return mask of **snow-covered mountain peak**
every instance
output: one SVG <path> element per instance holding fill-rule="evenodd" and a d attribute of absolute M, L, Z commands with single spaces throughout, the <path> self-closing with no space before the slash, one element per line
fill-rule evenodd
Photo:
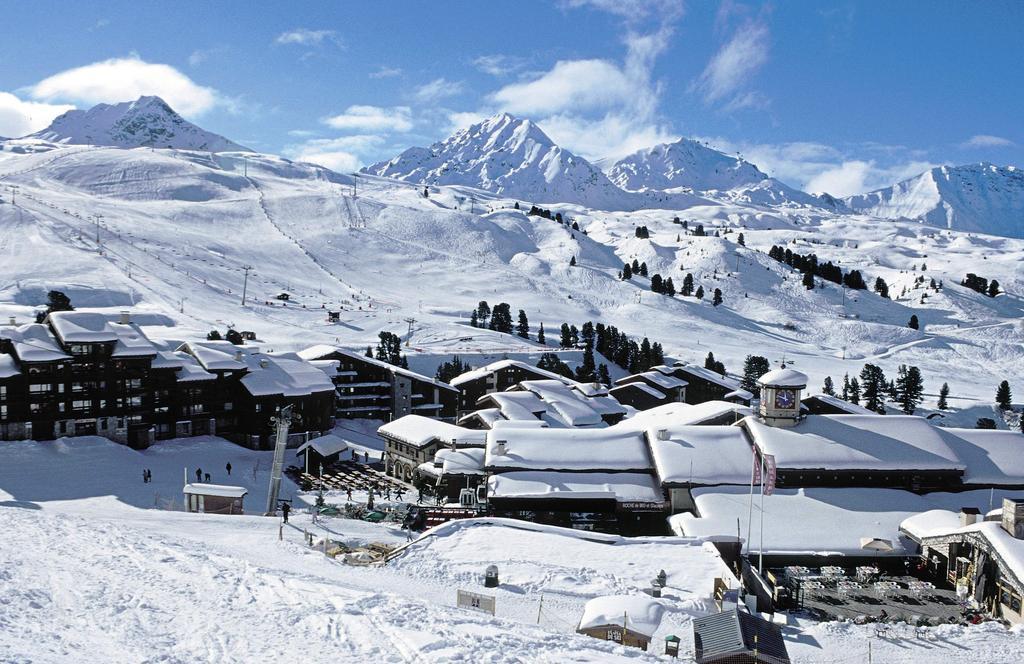
<path fill-rule="evenodd" d="M 217 152 L 250 150 L 219 135 L 205 130 L 185 120 L 158 96 L 141 96 L 135 101 L 112 104 L 98 104 L 87 110 L 71 110 L 59 116 L 46 128 L 28 137 L 57 143 L 98 145 L 129 148 L 140 147 L 152 147 L 197 150 Z"/>
<path fill-rule="evenodd" d="M 615 162 L 607 172 L 613 182 L 624 189 L 637 191 L 648 190 L 666 190 L 684 187 L 698 191 L 717 190 L 728 190 L 756 184 L 769 177 L 754 165 L 739 157 L 728 155 L 694 140 L 683 138 L 673 143 L 661 144 L 639 150 Z"/>
<path fill-rule="evenodd" d="M 940 227 L 1014 237 L 1024 237 L 1024 222 L 1021 218 L 1021 211 L 1024 207 L 1024 175 L 1019 168 L 1012 166 L 1004 167 L 985 162 L 959 166 L 939 166 L 889 187 L 845 199 L 846 204 L 854 210 L 889 219 L 909 219 Z"/>
<path fill-rule="evenodd" d="M 618 209 L 630 195 L 617 187 L 597 168 L 586 160 L 555 144 L 540 127 L 530 120 L 517 118 L 507 113 L 499 113 L 463 129 L 427 148 L 411 147 L 392 159 L 365 167 L 364 172 L 380 176 L 427 184 L 471 186 L 530 201 L 572 203 L 606 209 Z"/>

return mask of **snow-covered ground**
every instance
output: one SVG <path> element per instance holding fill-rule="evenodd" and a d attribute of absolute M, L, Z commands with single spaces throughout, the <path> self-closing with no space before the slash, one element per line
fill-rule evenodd
<path fill-rule="evenodd" d="M 101 439 L 85 438 L 46 443 L 4 443 L 0 453 L 0 655 L 2 662 L 157 662 L 346 661 L 585 662 L 654 661 L 666 634 L 680 636 L 684 652 L 693 652 L 689 617 L 714 608 L 710 598 L 714 577 L 730 575 L 711 546 L 679 538 L 624 538 L 493 519 L 448 524 L 425 534 L 385 567 L 350 567 L 305 546 L 303 529 L 353 545 L 373 542 L 406 545 L 405 533 L 392 526 L 336 518 L 314 526 L 307 514 L 295 513 L 279 541 L 279 519 L 256 516 L 199 515 L 154 507 L 154 496 L 180 496 L 183 468 L 201 464 L 223 482 L 221 466 L 232 461 L 231 482 L 248 487 L 247 511 L 261 511 L 271 453 L 249 451 L 217 439 L 164 441 L 140 453 Z M 995 625 L 935 627 L 930 640 L 917 639 L 908 627 L 900 638 L 878 639 L 869 625 L 793 623 L 784 630 L 794 663 L 864 662 L 870 641 L 874 661 L 919 664 L 971 661 L 984 664 L 1016 661 L 1024 635 Z M 651 655 L 573 633 L 586 601 L 596 596 L 640 593 L 661 568 L 668 574 L 662 620 Z M 455 608 L 455 591 L 460 588 L 497 597 L 494 617 Z M 481 583 L 485 567 L 498 565 L 501 587 L 487 590 Z M 141 468 L 153 469 L 154 484 L 142 484 Z M 296 488 L 285 480 L 284 495 L 293 496 Z"/>

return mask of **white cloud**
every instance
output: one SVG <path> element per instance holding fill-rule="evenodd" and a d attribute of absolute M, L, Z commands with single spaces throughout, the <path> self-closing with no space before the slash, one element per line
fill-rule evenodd
<path fill-rule="evenodd" d="M 531 114 L 556 113 L 570 109 L 579 111 L 605 108 L 609 106 L 629 104 L 637 88 L 637 82 L 629 78 L 620 66 L 606 60 L 592 59 L 588 60 L 557 61 L 552 69 L 530 81 L 506 85 L 489 96 L 491 102 L 510 113 Z"/>
<path fill-rule="evenodd" d="M 1012 141 L 1002 137 L 990 135 L 979 134 L 973 136 L 966 141 L 960 144 L 960 147 L 965 149 L 978 148 L 1011 147 L 1016 144 Z"/>
<path fill-rule="evenodd" d="M 376 132 L 407 132 L 412 128 L 411 111 L 410 107 L 400 106 L 387 108 L 369 105 L 351 105 L 343 113 L 325 118 L 321 121 L 334 129 L 353 131 Z"/>
<path fill-rule="evenodd" d="M 47 78 L 28 88 L 29 94 L 35 99 L 48 102 L 71 102 L 89 105 L 100 103 L 115 103 L 132 100 L 144 95 L 158 95 L 184 116 L 198 116 L 219 104 L 231 108 L 231 102 L 223 97 L 213 88 L 198 85 L 175 68 L 165 64 L 149 63 L 133 56 L 125 58 L 115 58 L 66 70 Z"/>
<path fill-rule="evenodd" d="M 449 81 L 444 78 L 437 78 L 416 88 L 413 95 L 418 102 L 425 103 L 435 102 L 442 99 L 460 94 L 463 89 L 463 84 L 459 81 Z"/>
<path fill-rule="evenodd" d="M 401 68 L 395 68 L 386 66 L 382 66 L 370 73 L 369 77 L 373 79 L 380 79 L 400 76 L 403 71 Z"/>
<path fill-rule="evenodd" d="M 603 117 L 592 120 L 569 114 L 562 114 L 545 118 L 540 124 L 542 129 L 557 143 L 589 160 L 605 159 L 616 159 L 631 153 L 639 149 L 662 143 L 678 140 L 679 136 L 662 127 L 652 123 L 637 123 L 620 114 L 610 113 Z"/>
<path fill-rule="evenodd" d="M 826 192 L 838 197 L 842 197 L 864 192 L 868 190 L 867 182 L 875 163 L 858 160 L 844 161 L 844 162 L 820 173 L 807 182 L 806 188 L 810 193 Z"/>
<path fill-rule="evenodd" d="M 447 113 L 448 124 L 446 129 L 446 133 L 450 134 L 474 124 L 478 123 L 489 117 L 492 113 L 481 110 L 482 111 L 460 112 L 451 112 Z"/>
<path fill-rule="evenodd" d="M 298 28 L 282 33 L 275 38 L 275 43 L 283 45 L 288 45 L 292 44 L 308 46 L 318 46 L 326 42 L 330 42 L 340 46 L 342 43 L 336 32 L 332 30 L 314 30 L 303 28 Z"/>
<path fill-rule="evenodd" d="M 19 137 L 45 128 L 59 115 L 75 107 L 70 105 L 50 104 L 23 100 L 13 94 L 6 92 L 0 92 L 0 136 L 7 137 Z"/>
<path fill-rule="evenodd" d="M 317 164 L 338 172 L 354 172 L 364 165 L 364 157 L 377 151 L 384 142 L 384 138 L 376 135 L 354 135 L 329 139 L 313 139 L 300 144 L 287 146 L 284 151 L 285 156 L 293 159 Z"/>
<path fill-rule="evenodd" d="M 561 5 L 567 8 L 575 8 L 588 7 L 615 15 L 625 19 L 629 22 L 634 22 L 643 20 L 653 16 L 663 21 L 673 20 L 682 15 L 684 8 L 683 0 L 562 0 Z"/>
<path fill-rule="evenodd" d="M 769 46 L 769 31 L 767 25 L 761 21 L 747 21 L 740 26 L 731 37 L 711 59 L 700 76 L 692 87 L 702 93 L 707 103 L 713 103 L 740 92 L 757 71 L 767 62 Z"/>
<path fill-rule="evenodd" d="M 499 54 L 492 55 L 483 55 L 476 58 L 472 61 L 473 66 L 482 72 L 497 77 L 504 76 L 519 70 L 525 65 L 525 60 L 517 57 Z"/>

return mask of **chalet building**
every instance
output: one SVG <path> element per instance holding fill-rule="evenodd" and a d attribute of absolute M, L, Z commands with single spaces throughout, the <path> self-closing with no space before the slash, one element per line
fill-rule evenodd
<path fill-rule="evenodd" d="M 221 485 L 197 483 L 188 483 L 183 488 L 187 512 L 222 514 L 244 514 L 244 497 L 249 492 L 243 487 L 228 485 Z"/>
<path fill-rule="evenodd" d="M 505 359 L 464 373 L 451 380 L 451 385 L 460 391 L 459 407 L 460 415 L 473 410 L 481 397 L 489 393 L 505 391 L 524 380 L 543 380 L 547 379 L 566 380 L 561 376 L 517 360 Z"/>
<path fill-rule="evenodd" d="M 674 375 L 674 369 L 666 366 L 659 366 L 648 371 L 624 377 L 617 380 L 610 392 L 619 402 L 639 410 L 646 410 L 666 403 L 679 402 L 684 402 L 686 397 L 687 381 Z"/>
<path fill-rule="evenodd" d="M 335 386 L 335 417 L 345 419 L 368 418 L 388 422 L 410 414 L 415 414 L 451 422 L 455 420 L 460 395 L 458 389 L 446 383 L 364 355 L 353 351 L 326 345 L 318 345 L 299 352 L 299 357 L 309 361 L 327 374 Z"/>
<path fill-rule="evenodd" d="M 962 509 L 959 513 L 945 510 L 933 510 L 912 516 L 902 522 L 900 531 L 918 544 L 921 560 L 935 577 L 958 588 L 965 598 L 990 615 L 1016 625 L 1024 625 L 1024 501 L 1003 498 L 1002 508 L 982 517 L 978 509 Z"/>
<path fill-rule="evenodd" d="M 477 410 L 462 416 L 459 420 L 460 425 L 478 429 L 491 429 L 498 421 L 542 422 L 547 426 L 558 428 L 576 427 L 587 428 L 602 428 L 621 421 L 627 411 L 601 384 L 583 384 L 563 378 L 521 381 L 504 391 L 487 394 L 478 399 L 476 404 Z"/>
<path fill-rule="evenodd" d="M 467 429 L 445 422 L 413 414 L 395 420 L 380 427 L 377 432 L 385 441 L 384 465 L 387 474 L 403 481 L 412 482 L 416 477 L 416 471 L 423 463 L 433 463 L 437 452 L 443 448 L 458 449 L 466 447 L 482 447 L 486 439 L 486 432 Z"/>
<path fill-rule="evenodd" d="M 261 354 L 222 341 L 170 345 L 148 339 L 126 312 L 116 319 L 97 313 L 71 311 L 51 313 L 42 324 L 0 327 L 0 439 L 52 439 L 63 436 L 97 435 L 141 449 L 158 439 L 216 433 L 254 447 L 265 446 L 269 435 L 269 418 L 278 406 L 291 402 L 303 418 L 297 428 L 304 436 L 315 435 L 332 427 L 333 386 L 320 370 L 294 356 Z"/>
<path fill-rule="evenodd" d="M 639 648 L 646 651 L 655 633 L 659 628 L 664 608 L 659 602 L 646 595 L 613 595 L 593 598 L 586 603 L 576 631 L 594 638 L 611 641 L 624 646 Z"/>
<path fill-rule="evenodd" d="M 484 467 L 485 450 L 481 447 L 464 447 L 456 449 L 444 448 L 438 449 L 435 453 L 433 462 L 425 462 L 418 467 L 417 472 L 421 477 L 432 483 L 435 488 L 435 494 L 447 503 L 458 503 L 466 490 L 472 491 L 472 496 L 476 497 L 478 488 L 482 486 L 486 478 Z"/>
<path fill-rule="evenodd" d="M 726 401 L 749 406 L 754 397 L 749 391 L 742 389 L 738 381 L 698 365 L 692 364 L 687 365 L 677 364 L 672 369 L 672 375 L 687 382 L 685 401 L 690 404 L 698 404 L 708 401 Z M 664 367 L 655 367 L 660 371 Z"/>

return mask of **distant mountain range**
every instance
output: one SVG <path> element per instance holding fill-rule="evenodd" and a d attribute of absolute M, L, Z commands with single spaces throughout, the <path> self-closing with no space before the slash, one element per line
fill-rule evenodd
<path fill-rule="evenodd" d="M 214 133 L 206 131 L 184 119 L 158 96 L 143 96 L 134 101 L 115 104 L 99 104 L 87 110 L 71 110 L 59 116 L 46 128 L 27 137 L 58 143 L 98 145 L 128 148 L 147 147 L 182 149 L 218 152 L 251 150 Z"/>
<path fill-rule="evenodd" d="M 953 167 L 941 166 L 887 188 L 847 198 L 845 202 L 852 210 L 888 219 L 910 219 L 938 227 L 1016 237 L 1024 237 L 1024 172 L 1013 166 L 1001 167 L 986 163 Z"/>
<path fill-rule="evenodd" d="M 687 138 L 636 151 L 602 168 L 558 145 L 533 121 L 502 113 L 472 125 L 428 147 L 411 147 L 392 159 L 363 168 L 366 173 L 422 184 L 468 186 L 537 204 L 567 203 L 603 210 L 680 209 L 699 203 L 732 203 L 764 207 L 812 207 L 832 214 L 861 213 L 885 219 L 908 219 L 939 227 L 1024 238 L 1024 172 L 1013 166 L 1001 167 L 986 163 L 952 167 L 938 167 L 887 188 L 842 199 L 825 194 L 811 195 L 770 177 L 752 163 Z M 88 110 L 72 110 L 56 118 L 49 127 L 27 137 L 51 142 L 122 147 L 154 147 L 220 152 L 251 150 L 188 122 L 157 96 L 144 96 L 132 102 L 100 104 Z"/>

